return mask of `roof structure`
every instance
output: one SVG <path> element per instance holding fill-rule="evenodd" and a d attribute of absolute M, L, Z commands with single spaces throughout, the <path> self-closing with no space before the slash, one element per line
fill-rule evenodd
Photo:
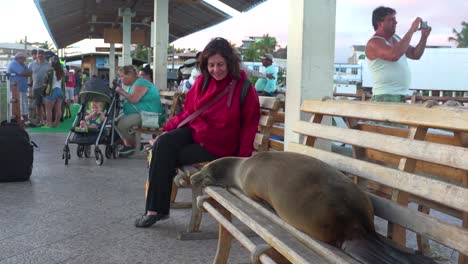
<path fill-rule="evenodd" d="M 154 0 L 34 0 L 37 7 L 47 29 L 57 48 L 62 48 L 87 38 L 97 39 L 104 38 L 104 28 L 118 29 L 122 26 L 122 17 L 119 16 L 119 8 L 123 9 L 129 8 L 137 14 L 132 19 L 132 30 L 143 30 L 149 37 L 151 21 L 154 19 L 153 13 L 154 9 Z M 217 24 L 231 18 L 230 15 L 220 10 L 201 0 L 169 0 L 169 42 Z M 267 0 L 219 0 L 223 3 L 240 12 L 244 12 Z"/>

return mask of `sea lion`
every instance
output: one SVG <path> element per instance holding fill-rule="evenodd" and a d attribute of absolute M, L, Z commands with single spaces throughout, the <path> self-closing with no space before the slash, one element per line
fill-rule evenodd
<path fill-rule="evenodd" d="M 357 260 L 366 263 L 435 263 L 429 258 L 404 252 L 387 244 L 376 235 L 374 225 L 374 216 L 372 204 L 366 194 L 345 175 L 335 168 L 317 159 L 297 153 L 289 152 L 261 152 L 249 158 L 226 157 L 216 160 L 203 167 L 201 171 L 191 177 L 192 184 L 198 186 L 213 185 L 238 188 L 247 196 L 257 201 L 265 202 L 273 208 L 284 221 L 312 237 L 340 248 Z"/>

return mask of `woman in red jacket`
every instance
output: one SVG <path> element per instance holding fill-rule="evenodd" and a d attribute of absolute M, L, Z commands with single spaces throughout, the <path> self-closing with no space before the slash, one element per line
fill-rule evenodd
<path fill-rule="evenodd" d="M 243 95 L 243 85 L 247 77 L 244 72 L 239 69 L 240 59 L 227 40 L 220 38 L 215 38 L 205 48 L 201 56 L 200 65 L 201 73 L 188 93 L 184 105 L 184 111 L 170 119 L 163 129 L 164 133 L 157 138 L 153 150 L 153 156 L 149 173 L 149 185 L 146 202 L 146 213 L 135 221 L 135 227 L 149 227 L 160 220 L 168 218 L 173 177 L 178 166 L 214 160 L 218 158 L 229 156 L 249 157 L 254 149 L 253 144 L 260 116 L 259 99 L 254 87 L 250 83 Z"/>

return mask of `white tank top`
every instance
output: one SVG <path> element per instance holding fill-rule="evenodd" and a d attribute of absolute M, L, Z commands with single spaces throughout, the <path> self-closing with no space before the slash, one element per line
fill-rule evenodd
<path fill-rule="evenodd" d="M 58 80 L 57 79 L 56 74 L 54 70 L 53 75 L 53 88 L 61 88 L 62 81 L 60 80 L 62 79 Z"/>
<path fill-rule="evenodd" d="M 391 94 L 394 95 L 404 95 L 408 94 L 411 81 L 411 75 L 407 61 L 407 57 L 404 53 L 397 61 L 389 61 L 380 59 L 370 60 L 366 58 L 373 83 L 373 87 L 372 91 L 373 95 Z M 384 37 L 374 36 L 371 38 L 376 38 L 383 39 L 388 46 L 394 46 L 385 39 Z M 394 34 L 393 38 L 399 42 L 400 38 Z"/>

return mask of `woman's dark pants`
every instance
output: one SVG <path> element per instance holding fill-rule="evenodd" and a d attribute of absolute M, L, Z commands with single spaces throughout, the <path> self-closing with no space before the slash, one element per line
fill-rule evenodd
<path fill-rule="evenodd" d="M 149 172 L 149 185 L 146 203 L 146 211 L 155 211 L 159 214 L 169 214 L 170 204 L 170 199 L 173 179 L 176 174 L 176 167 L 183 165 L 187 165 L 201 162 L 210 161 L 218 158 L 199 145 L 193 142 L 191 128 L 187 127 L 183 127 L 164 133 L 158 137 L 154 146 L 152 155 L 152 159 Z"/>

